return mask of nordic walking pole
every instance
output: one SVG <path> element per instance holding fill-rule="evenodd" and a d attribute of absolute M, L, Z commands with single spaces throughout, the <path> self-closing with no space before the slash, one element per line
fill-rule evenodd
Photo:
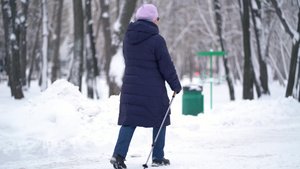
<path fill-rule="evenodd" d="M 152 145 L 151 150 L 147 159 L 146 163 L 144 164 L 143 165 L 144 169 L 149 167 L 148 166 L 147 164 L 153 151 L 155 145 L 159 135 L 163 126 L 169 111 L 174 98 L 176 94 L 176 92 L 174 92 L 171 100 L 169 104 L 169 106 L 166 112 L 163 120 L 161 124 L 158 132 Z"/>

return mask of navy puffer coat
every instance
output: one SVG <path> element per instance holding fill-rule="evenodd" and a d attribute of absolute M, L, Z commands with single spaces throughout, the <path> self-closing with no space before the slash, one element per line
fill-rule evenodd
<path fill-rule="evenodd" d="M 143 20 L 139 20 L 129 24 L 123 43 L 123 52 L 125 60 L 125 73 L 122 86 L 120 100 L 120 109 L 118 123 L 120 125 L 151 127 L 159 127 L 167 110 L 169 104 L 169 100 L 165 84 L 165 80 L 169 84 L 172 90 L 178 92 L 182 89 L 175 68 L 168 51 L 164 38 L 159 33 L 158 26 L 151 22 Z M 165 122 L 165 126 L 170 124 L 170 117 L 168 116 Z"/>

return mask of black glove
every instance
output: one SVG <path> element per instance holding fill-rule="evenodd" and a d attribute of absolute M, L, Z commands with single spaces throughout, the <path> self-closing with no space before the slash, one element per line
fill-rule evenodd
<path fill-rule="evenodd" d="M 178 94 L 179 94 L 182 89 L 181 87 L 179 90 L 175 91 L 177 95 Z"/>

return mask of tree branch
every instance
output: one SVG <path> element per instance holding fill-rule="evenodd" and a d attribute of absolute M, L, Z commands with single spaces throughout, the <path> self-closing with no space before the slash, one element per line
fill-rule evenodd
<path fill-rule="evenodd" d="M 287 22 L 287 21 L 284 14 L 281 9 L 277 1 L 278 0 L 271 0 L 272 3 L 276 10 L 276 12 L 280 20 L 286 31 L 290 36 L 291 38 L 295 38 L 296 34 L 296 33 L 290 26 Z"/>

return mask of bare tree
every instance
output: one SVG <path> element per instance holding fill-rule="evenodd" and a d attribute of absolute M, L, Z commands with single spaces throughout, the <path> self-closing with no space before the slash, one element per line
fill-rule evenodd
<path fill-rule="evenodd" d="M 17 21 L 16 22 L 17 14 L 17 10 L 16 1 L 10 0 L 3 0 L 1 1 L 2 5 L 2 9 L 5 33 L 5 45 L 6 57 L 8 62 L 9 83 L 11 89 L 11 93 L 14 98 L 16 99 L 20 99 L 24 97 L 22 89 L 21 74 L 20 65 L 19 44 L 19 25 Z"/>
<path fill-rule="evenodd" d="M 298 98 L 300 90 L 299 82 L 300 68 L 297 55 L 299 39 L 298 22 L 299 1 L 287 1 L 271 0 L 267 1 L 253 0 L 247 0 L 249 13 L 249 39 L 245 47 L 250 49 L 244 50 L 241 46 L 244 40 L 242 19 L 247 17 L 238 14 L 239 10 L 244 14 L 243 0 L 209 1 L 198 1 L 146 0 L 142 1 L 130 0 L 98 0 L 94 1 L 88 0 L 83 1 L 92 3 L 91 8 L 91 17 L 83 23 L 87 31 L 82 33 L 82 41 L 79 47 L 74 35 L 81 28 L 73 25 L 73 20 L 68 19 L 74 14 L 73 8 L 68 8 L 74 1 L 55 0 L 47 2 L 48 16 L 48 24 L 40 24 L 42 9 L 41 5 L 42 1 L 12 0 L 17 3 L 18 23 L 16 28 L 21 32 L 15 35 L 19 45 L 21 81 L 24 85 L 22 77 L 26 77 L 25 68 L 29 69 L 28 80 L 37 78 L 47 75 L 47 69 L 51 75 L 51 81 L 60 78 L 60 74 L 70 65 L 70 77 L 75 78 L 70 82 L 80 86 L 83 73 L 87 75 L 87 81 L 82 83 L 89 83 L 89 92 L 96 84 L 90 81 L 98 73 L 97 69 L 105 71 L 107 83 L 109 87 L 109 95 L 120 93 L 121 73 L 113 71 L 116 58 L 122 57 L 121 47 L 125 31 L 135 9 L 136 4 L 153 3 L 157 8 L 161 19 L 158 24 L 161 35 L 165 37 L 172 58 L 181 78 L 189 73 L 191 79 L 195 77 L 195 72 L 199 72 L 202 76 L 208 74 L 207 67 L 208 57 L 200 57 L 195 54 L 199 51 L 206 51 L 212 48 L 226 51 L 227 55 L 223 59 L 223 65 L 216 63 L 216 72 L 232 76 L 232 83 L 240 81 L 244 84 L 244 79 L 249 79 L 247 89 L 253 95 L 254 84 L 258 95 L 271 92 L 268 86 L 269 80 L 277 80 L 284 85 L 288 77 L 287 97 L 291 95 Z M 12 49 L 9 50 L 11 57 L 4 57 L 5 45 L 4 41 L 8 38 L 4 35 L 5 25 L 0 28 L 0 51 L 4 51 L 0 56 L 1 62 L 5 60 L 8 73 L 12 76 Z M 97 56 L 101 57 L 101 66 L 97 66 L 96 52 L 92 48 L 93 38 L 96 39 Z M 47 51 L 42 46 L 46 42 L 42 26 L 49 30 Z M 43 65 L 42 56 L 48 55 L 48 61 L 51 60 L 50 69 Z M 101 26 L 102 36 L 93 37 L 91 31 L 99 32 Z M 23 37 L 26 33 L 27 39 L 26 48 L 21 46 L 26 42 Z M 25 23 L 26 7 L 28 11 L 27 25 Z M 214 2 L 221 2 L 220 11 Z M 86 47 L 85 53 L 81 52 L 81 45 Z M 97 26 L 91 26 L 92 20 L 97 22 Z M 251 57 L 246 56 L 244 51 L 249 51 Z M 64 2 L 64 10 L 58 7 Z M 89 7 L 85 7 L 87 13 L 82 15 L 88 15 Z M 26 2 L 30 5 L 27 7 L 22 4 Z M 75 15 L 79 14 L 81 10 L 76 10 Z M 22 29 L 26 28 L 27 32 L 22 33 Z M 73 19 L 77 24 L 81 20 Z M 75 1 L 80 2 L 84 5 L 82 0 Z M 93 13 L 99 11 L 100 15 Z M 60 26 L 61 32 L 57 31 Z M 58 19 L 61 14 L 61 20 Z"/>
<path fill-rule="evenodd" d="M 28 74 L 27 81 L 28 87 L 30 87 L 30 83 L 32 78 L 32 76 L 36 62 L 36 56 L 39 50 L 38 48 L 39 44 L 40 30 L 41 30 L 42 18 L 39 18 L 39 19 L 36 29 L 35 27 L 36 32 L 34 40 L 33 46 L 30 56 L 31 56 L 30 59 L 29 73 Z"/>
<path fill-rule="evenodd" d="M 94 93 L 96 86 L 96 79 L 95 79 L 98 74 L 98 69 L 96 55 L 96 51 L 94 39 L 93 30 L 93 25 L 91 13 L 92 12 L 91 5 L 91 0 L 86 0 L 85 4 L 86 24 L 86 63 L 87 77 L 86 77 L 88 96 L 90 98 L 94 98 Z"/>
<path fill-rule="evenodd" d="M 5 59 L 7 67 L 7 73 L 9 78 L 8 81 L 8 85 L 10 86 L 11 90 L 11 94 L 13 97 L 13 93 L 14 89 L 12 85 L 10 85 L 12 80 L 12 76 L 11 71 L 12 68 L 11 63 L 12 56 L 11 49 L 11 42 L 10 37 L 13 32 L 12 33 L 12 29 L 9 28 L 13 26 L 13 21 L 10 14 L 11 13 L 11 9 L 10 5 L 9 0 L 1 0 L 2 9 L 3 21 L 5 36 L 4 34 L 5 44 Z"/>
<path fill-rule="evenodd" d="M 19 16 L 20 24 L 20 65 L 21 75 L 22 85 L 25 86 L 26 84 L 26 74 L 27 56 L 27 39 L 26 41 L 27 33 L 27 25 L 28 25 L 27 21 L 27 17 L 29 2 L 29 0 L 23 0 L 25 1 L 21 1 L 21 6 L 22 8 Z"/>
<path fill-rule="evenodd" d="M 101 9 L 101 13 L 102 29 L 104 37 L 104 53 L 103 51 L 105 58 L 105 65 L 104 67 L 106 74 L 107 83 L 109 83 L 109 71 L 112 54 L 111 55 L 112 49 L 112 44 L 111 29 L 110 20 L 109 7 L 110 5 L 108 1 L 104 0 L 100 0 Z"/>
<path fill-rule="evenodd" d="M 263 87 L 262 88 L 262 93 L 265 94 L 270 94 L 269 88 L 268 85 L 268 75 L 267 71 L 266 58 L 263 54 L 262 47 L 262 31 L 261 24 L 262 26 L 261 15 L 261 1 L 259 0 L 251 0 L 250 3 L 251 12 L 252 16 L 252 21 L 254 25 L 254 30 L 256 39 L 258 55 L 259 59 L 260 77 L 260 82 L 259 86 Z"/>
<path fill-rule="evenodd" d="M 254 97 L 253 92 L 254 76 L 251 56 L 251 52 L 250 33 L 250 23 L 249 16 L 250 18 L 249 11 L 249 5 L 250 5 L 248 0 L 243 0 L 242 7 L 243 10 L 242 11 L 243 34 L 244 50 L 244 71 L 243 90 L 243 99 L 248 99 L 252 100 Z"/>
<path fill-rule="evenodd" d="M 293 40 L 293 43 L 291 56 L 289 73 L 288 82 L 285 96 L 288 97 L 293 95 L 294 88 L 296 88 L 295 81 L 299 81 L 299 77 L 296 73 L 297 67 L 299 67 L 299 63 L 297 62 L 298 56 L 299 47 L 300 41 L 299 37 L 300 35 L 300 3 L 298 2 L 299 9 L 298 14 L 298 20 L 297 29 L 296 31 L 294 30 L 293 29 L 287 21 L 284 14 L 281 9 L 277 1 L 278 0 L 271 0 L 272 3 L 276 10 L 276 12 L 281 22 L 285 29 L 285 30 Z M 300 102 L 300 94 L 299 92 L 298 99 Z"/>
<path fill-rule="evenodd" d="M 105 65 L 105 69 L 107 80 L 107 82 L 109 86 L 109 95 L 112 95 L 119 94 L 121 86 L 116 82 L 116 78 L 115 76 L 110 74 L 111 69 L 110 68 L 111 63 L 112 59 L 117 52 L 117 50 L 121 48 L 123 39 L 124 39 L 125 33 L 128 26 L 136 5 L 136 0 L 127 0 L 123 1 L 123 5 L 121 11 L 121 12 L 115 24 L 116 25 L 113 34 L 111 38 L 110 32 L 108 29 L 110 28 L 109 19 L 109 13 L 107 12 L 109 8 L 109 5 L 107 1 L 101 0 L 102 18 L 103 22 L 102 27 L 105 39 L 105 56 L 106 60 Z"/>
<path fill-rule="evenodd" d="M 43 25 L 42 23 L 43 31 L 42 30 L 43 38 L 43 44 L 42 48 L 43 60 L 42 68 L 41 85 L 41 89 L 42 91 L 46 90 L 48 83 L 47 85 L 48 77 L 47 71 L 48 67 L 48 32 L 48 22 L 47 5 L 47 0 L 42 0 L 42 19 Z"/>
<path fill-rule="evenodd" d="M 216 16 L 217 28 L 220 39 L 220 43 L 222 50 L 222 51 L 226 51 L 225 45 L 225 41 L 223 37 L 222 30 L 222 17 L 220 11 L 221 13 L 221 6 L 219 0 L 214 0 L 215 6 L 215 12 Z M 223 55 L 223 61 L 226 74 L 226 78 L 227 82 L 229 88 L 230 100 L 235 100 L 234 90 L 233 83 L 231 75 L 229 71 L 230 71 L 228 64 L 228 60 L 226 55 Z"/>
<path fill-rule="evenodd" d="M 63 13 L 63 0 L 58 0 L 59 4 L 57 12 L 57 19 L 55 32 L 56 36 L 54 37 L 56 37 L 54 45 L 54 50 L 52 58 L 52 69 L 51 74 L 52 72 L 51 81 L 52 83 L 56 80 L 60 78 L 61 77 L 60 68 L 60 60 L 59 51 L 60 47 L 61 31 L 62 11 Z"/>
<path fill-rule="evenodd" d="M 69 80 L 71 83 L 77 86 L 79 86 L 79 90 L 81 91 L 82 82 L 83 70 L 83 50 L 84 38 L 83 19 L 83 14 L 82 1 L 80 0 L 73 0 L 73 4 L 74 22 L 74 43 L 73 50 L 74 52 L 72 66 L 70 75 Z"/>

